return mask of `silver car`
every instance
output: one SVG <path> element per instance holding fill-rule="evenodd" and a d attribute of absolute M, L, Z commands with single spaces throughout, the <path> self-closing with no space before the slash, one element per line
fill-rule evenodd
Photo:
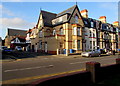
<path fill-rule="evenodd" d="M 92 51 L 87 52 L 83 52 L 82 51 L 81 56 L 86 57 L 99 56 L 100 57 L 101 55 L 100 51 L 96 50 L 92 50 Z"/>

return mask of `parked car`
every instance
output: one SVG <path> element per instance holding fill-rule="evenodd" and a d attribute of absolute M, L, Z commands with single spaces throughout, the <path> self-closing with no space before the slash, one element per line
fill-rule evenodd
<path fill-rule="evenodd" d="M 10 48 L 5 48 L 1 51 L 4 53 L 12 53 L 14 51 Z"/>
<path fill-rule="evenodd" d="M 2 51 L 8 47 L 4 46 L 0 46 L 0 50 L 2 50 Z"/>
<path fill-rule="evenodd" d="M 81 53 L 81 56 L 86 57 L 99 56 L 100 57 L 101 55 L 100 51 L 96 50 L 90 50 L 92 51 L 86 52 Z"/>
<path fill-rule="evenodd" d="M 105 49 L 97 49 L 99 50 L 101 54 L 106 54 Z"/>
<path fill-rule="evenodd" d="M 22 51 L 22 47 L 21 46 L 17 46 L 16 45 L 15 50 L 20 51 Z"/>

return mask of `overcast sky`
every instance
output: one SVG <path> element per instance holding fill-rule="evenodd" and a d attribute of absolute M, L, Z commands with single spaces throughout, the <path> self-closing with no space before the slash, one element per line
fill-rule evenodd
<path fill-rule="evenodd" d="M 39 15 L 40 11 L 40 9 L 55 13 L 59 13 L 71 7 L 76 4 L 75 2 L 4 2 L 0 4 L 0 10 L 2 10 L 2 13 L 0 13 L 1 14 L 0 21 L 2 21 L 2 24 L 0 26 L 3 26 L 0 29 L 0 37 L 4 38 L 6 34 L 7 30 L 7 28 L 19 29 L 26 30 L 35 26 L 38 20 Z M 113 23 L 114 21 L 118 21 L 118 2 L 77 2 L 78 6 L 80 10 L 87 9 L 88 11 L 88 16 L 91 18 L 97 19 L 101 16 L 106 16 L 107 18 L 107 22 L 109 23 Z M 19 0 L 17 1 L 22 1 L 20 0 Z"/>

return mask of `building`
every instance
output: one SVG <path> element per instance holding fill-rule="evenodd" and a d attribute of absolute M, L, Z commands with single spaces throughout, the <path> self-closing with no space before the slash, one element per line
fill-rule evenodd
<path fill-rule="evenodd" d="M 31 43 L 31 47 L 32 51 L 45 53 L 54 54 L 66 54 L 66 56 L 67 56 L 72 53 L 80 53 L 84 51 L 91 50 L 99 48 L 101 49 L 105 48 L 107 52 L 108 49 L 116 50 L 114 49 L 118 48 L 118 34 L 116 29 L 118 28 L 117 23 L 112 24 L 106 23 L 106 18 L 105 16 L 101 16 L 98 20 L 90 18 L 89 18 L 87 9 L 80 11 L 77 5 L 75 5 L 70 8 L 58 14 L 45 11 L 41 10 L 37 24 L 34 28 L 32 28 L 30 33 L 29 36 Z"/>
<path fill-rule="evenodd" d="M 0 48 L 2 45 L 2 38 L 0 36 Z"/>
<path fill-rule="evenodd" d="M 81 53 L 82 51 L 82 29 L 84 26 L 81 14 L 80 13 L 79 9 L 77 5 L 74 6 L 58 14 L 53 13 L 41 10 L 37 25 L 32 29 L 31 36 L 31 46 L 32 50 L 37 52 L 38 51 L 47 53 L 52 54 L 63 54 L 63 53 L 67 55 L 70 53 Z"/>
<path fill-rule="evenodd" d="M 24 48 L 25 51 L 26 45 L 27 47 L 26 40 L 25 38 L 27 37 L 22 37 L 18 36 L 18 37 L 13 38 L 11 41 L 10 47 L 13 49 L 17 48 L 15 47 L 18 46 L 22 46 L 20 47 Z"/>
<path fill-rule="evenodd" d="M 7 34 L 5 38 L 5 47 L 6 45 L 9 49 L 10 48 L 11 42 L 11 40 L 17 37 L 26 37 L 26 31 L 24 30 L 12 29 L 8 28 Z"/>

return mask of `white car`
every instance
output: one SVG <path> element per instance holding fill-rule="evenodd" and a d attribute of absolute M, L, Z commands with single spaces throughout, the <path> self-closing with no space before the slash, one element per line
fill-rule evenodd
<path fill-rule="evenodd" d="M 86 57 L 99 56 L 100 58 L 101 54 L 100 51 L 96 50 L 92 50 L 94 51 L 84 52 L 83 53 L 82 51 L 81 56 Z"/>

